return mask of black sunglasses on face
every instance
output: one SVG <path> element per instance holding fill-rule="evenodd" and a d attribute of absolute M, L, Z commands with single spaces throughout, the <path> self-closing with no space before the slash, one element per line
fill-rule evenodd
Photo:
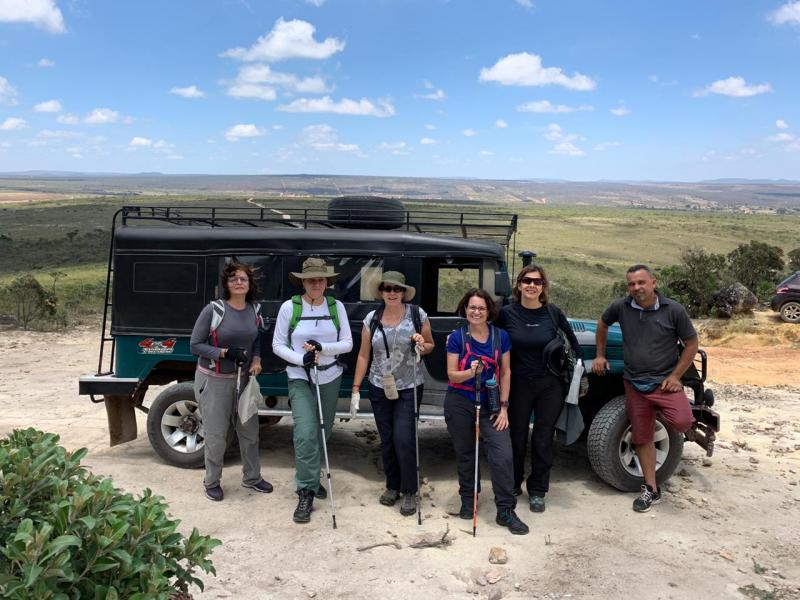
<path fill-rule="evenodd" d="M 405 290 L 405 288 L 400 286 L 394 286 L 388 285 L 390 286 L 382 286 L 380 287 L 380 291 L 384 292 L 393 293 L 403 293 Z"/>
<path fill-rule="evenodd" d="M 525 285 L 530 285 L 532 284 L 537 286 L 541 286 L 545 283 L 543 278 L 538 278 L 524 277 L 520 280 L 520 284 Z"/>

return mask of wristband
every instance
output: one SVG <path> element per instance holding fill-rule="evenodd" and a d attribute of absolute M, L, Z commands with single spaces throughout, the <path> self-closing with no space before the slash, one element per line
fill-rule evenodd
<path fill-rule="evenodd" d="M 356 389 L 356 390 L 360 389 L 360 385 L 353 384 L 352 389 Z"/>

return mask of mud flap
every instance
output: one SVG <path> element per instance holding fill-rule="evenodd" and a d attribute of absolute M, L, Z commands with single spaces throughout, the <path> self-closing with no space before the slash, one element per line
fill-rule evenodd
<path fill-rule="evenodd" d="M 104 400 L 108 419 L 110 442 L 110 446 L 118 445 L 136 439 L 138 434 L 135 410 L 136 403 L 135 399 L 130 396 L 113 396 L 105 395 Z"/>
<path fill-rule="evenodd" d="M 708 457 L 713 455 L 716 433 L 720 428 L 720 418 L 717 412 L 705 406 L 692 405 L 692 410 L 695 420 L 691 428 L 685 433 L 686 441 L 695 442 L 705 450 Z"/>

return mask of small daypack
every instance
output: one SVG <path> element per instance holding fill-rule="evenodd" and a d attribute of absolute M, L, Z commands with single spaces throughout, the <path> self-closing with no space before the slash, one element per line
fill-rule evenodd
<path fill-rule="evenodd" d="M 478 358 L 487 363 L 495 369 L 495 377 L 499 377 L 502 359 L 501 346 L 501 335 L 496 332 L 496 326 L 489 324 L 490 336 L 493 357 L 488 357 L 484 355 L 480 355 L 473 352 L 471 346 L 471 336 L 467 326 L 461 328 L 461 342 L 462 342 L 460 355 L 462 356 L 459 361 L 459 369 L 463 371 L 469 369 L 470 357 Z M 474 386 L 469 386 L 463 383 L 448 382 L 449 386 L 459 389 L 469 391 L 474 391 Z M 484 379 L 483 373 L 480 379 Z"/>
<path fill-rule="evenodd" d="M 209 337 L 213 346 L 219 347 L 216 331 L 222 322 L 225 315 L 226 305 L 224 300 L 218 299 L 210 302 L 212 309 L 212 315 L 209 333 Z M 261 307 L 260 303 L 250 303 L 255 313 L 255 322 L 258 329 L 259 333 L 264 329 L 264 321 L 261 315 Z M 216 372 L 220 373 L 219 361 L 211 361 Z"/>
<path fill-rule="evenodd" d="M 340 324 L 338 312 L 336 304 L 336 299 L 330 296 L 325 296 L 328 311 L 328 315 L 324 316 L 302 317 L 302 298 L 299 294 L 291 297 L 292 307 L 292 313 L 289 324 L 287 342 L 289 347 L 292 348 L 292 335 L 301 320 L 331 320 L 336 330 L 337 336 L 337 341 L 339 341 L 340 329 Z"/>

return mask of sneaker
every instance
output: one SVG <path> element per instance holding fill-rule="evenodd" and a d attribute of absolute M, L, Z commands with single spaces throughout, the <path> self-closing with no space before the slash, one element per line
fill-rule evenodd
<path fill-rule="evenodd" d="M 512 492 L 514 496 L 519 496 L 522 494 L 522 490 L 520 486 L 518 486 L 513 488 Z"/>
<path fill-rule="evenodd" d="M 220 484 L 209 488 L 205 488 L 205 494 L 208 499 L 213 501 L 218 502 L 223 500 L 224 494 Z"/>
<path fill-rule="evenodd" d="M 459 514 L 460 519 L 470 520 L 473 519 L 473 499 L 463 500 Z"/>
<path fill-rule="evenodd" d="M 328 494 L 327 495 L 327 490 L 325 486 L 321 483 L 320 483 L 318 488 L 316 492 L 315 491 L 315 496 L 320 499 L 326 499 Z"/>
<path fill-rule="evenodd" d="M 399 491 L 390 489 L 386 489 L 380 497 L 379 500 L 380 504 L 387 506 L 394 506 L 399 497 Z"/>
<path fill-rule="evenodd" d="M 544 497 L 536 496 L 529 496 L 529 507 L 532 512 L 541 513 L 545 511 L 545 502 Z"/>
<path fill-rule="evenodd" d="M 293 515 L 293 521 L 296 523 L 308 523 L 310 520 L 310 515 L 313 510 L 314 490 L 302 489 L 297 491 L 299 498 L 298 504 Z"/>
<path fill-rule="evenodd" d="M 252 489 L 258 492 L 265 493 L 270 493 L 274 490 L 272 484 L 263 479 L 260 480 L 260 481 L 254 484 L 242 482 L 242 487 Z"/>
<path fill-rule="evenodd" d="M 400 510 L 401 515 L 406 516 L 412 515 L 416 513 L 416 495 L 406 493 L 403 497 L 401 505 Z"/>
<path fill-rule="evenodd" d="M 652 505 L 658 504 L 662 501 L 662 497 L 660 487 L 657 487 L 655 491 L 648 485 L 642 485 L 640 495 L 633 501 L 633 510 L 637 512 L 645 512 L 649 511 Z"/>
<path fill-rule="evenodd" d="M 502 509 L 497 511 L 496 522 L 498 524 L 507 527 L 512 534 L 519 535 L 524 535 L 529 533 L 529 527 L 520 520 L 513 509 Z"/>

